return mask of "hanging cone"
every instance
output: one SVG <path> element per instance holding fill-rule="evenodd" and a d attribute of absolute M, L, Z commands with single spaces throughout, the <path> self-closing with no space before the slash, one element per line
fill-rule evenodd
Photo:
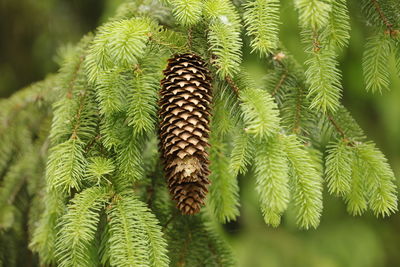
<path fill-rule="evenodd" d="M 160 148 L 164 163 L 164 169 L 169 189 L 173 199 L 177 202 L 177 208 L 184 214 L 194 214 L 199 212 L 208 191 L 207 187 L 210 182 L 207 178 L 210 173 L 208 167 L 209 163 L 207 151 L 209 133 L 211 94 L 211 78 L 203 60 L 198 55 L 188 53 L 176 55 L 170 59 L 167 67 L 164 71 L 165 78 L 161 82 L 161 94 L 159 115 L 160 119 Z"/>

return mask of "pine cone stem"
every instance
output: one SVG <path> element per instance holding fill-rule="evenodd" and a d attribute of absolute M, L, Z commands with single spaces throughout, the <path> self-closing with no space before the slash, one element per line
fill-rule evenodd
<path fill-rule="evenodd" d="M 207 194 L 209 181 L 208 176 L 210 172 L 208 167 L 209 163 L 207 151 L 209 134 L 210 112 L 210 106 L 212 99 L 210 74 L 203 60 L 195 54 L 187 53 L 176 55 L 170 59 L 167 67 L 164 71 L 165 76 L 161 83 L 159 119 L 160 117 L 160 148 L 164 164 L 164 169 L 170 193 L 177 204 L 177 208 L 184 214 L 195 214 L 199 212 Z"/>

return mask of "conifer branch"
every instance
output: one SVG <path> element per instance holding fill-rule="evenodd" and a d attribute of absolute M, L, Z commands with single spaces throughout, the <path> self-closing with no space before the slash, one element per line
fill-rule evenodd
<path fill-rule="evenodd" d="M 293 194 L 294 201 L 298 211 L 297 217 L 297 221 L 300 226 L 305 228 L 316 227 L 318 226 L 322 210 L 322 178 L 315 163 L 312 159 L 309 153 L 305 150 L 303 145 L 298 141 L 296 136 L 292 135 L 284 138 L 284 148 L 291 166 L 292 186 L 294 191 Z"/>
<path fill-rule="evenodd" d="M 385 15 L 380 5 L 377 0 L 371 0 L 371 1 L 373 4 L 377 13 L 378 13 L 382 21 L 388 30 L 390 35 L 398 34 L 398 31 L 395 31 L 393 27 L 393 24 L 389 22 L 388 18 Z"/>
<path fill-rule="evenodd" d="M 226 76 L 225 79 L 225 80 L 227 83 L 235 93 L 237 95 L 239 95 L 239 88 L 238 86 L 233 80 L 230 76 Z"/>
<path fill-rule="evenodd" d="M 33 233 L 30 248 L 39 255 L 40 265 L 81 266 L 214 266 L 234 266 L 232 253 L 213 227 L 218 223 L 237 219 L 240 211 L 238 174 L 256 175 L 256 189 L 265 223 L 275 226 L 279 225 L 281 217 L 292 203 L 297 212 L 297 224 L 303 228 L 317 227 L 322 211 L 322 172 L 326 175 L 328 192 L 344 199 L 349 213 L 359 215 L 369 209 L 377 216 L 387 216 L 397 211 L 397 191 L 394 174 L 382 152 L 372 143 L 366 141 L 364 134 L 347 110 L 340 104 L 341 86 L 336 52 L 348 44 L 350 33 L 349 16 L 345 0 L 295 0 L 302 36 L 308 46 L 307 72 L 286 53 L 278 52 L 279 0 L 251 0 L 241 7 L 229 0 L 163 0 L 169 8 L 161 8 L 157 1 L 145 0 L 122 4 L 115 16 L 97 30 L 95 35 L 88 35 L 74 48 L 65 50 L 60 73 L 17 93 L 9 99 L 0 101 L 0 203 L 5 210 L 0 222 L 2 229 L 24 231 L 25 217 L 29 217 L 28 227 Z M 189 51 L 202 56 L 208 55 L 214 80 L 213 117 L 200 122 L 211 125 L 210 140 L 212 145 L 203 158 L 210 158 L 212 183 L 206 209 L 197 216 L 180 216 L 173 208 L 163 174 L 160 168 L 156 137 L 159 82 L 167 59 L 172 55 Z M 389 4 L 375 0 L 367 0 L 367 18 L 387 29 L 368 41 L 363 64 L 368 89 L 379 90 L 389 85 L 387 60 L 395 52 L 396 67 L 400 70 L 399 49 L 397 38 L 396 12 L 388 9 Z M 250 38 L 250 47 L 263 55 L 271 55 L 265 89 L 252 80 L 240 66 L 243 52 L 242 27 Z M 177 86 L 175 111 L 187 115 L 185 100 L 197 102 L 178 90 L 188 89 L 188 76 L 196 76 L 196 87 L 200 88 L 204 80 L 198 70 L 189 65 L 198 63 L 186 58 L 178 76 L 171 63 L 169 82 L 182 81 Z M 321 152 L 314 148 L 327 142 L 324 172 Z M 48 158 L 45 181 L 43 177 L 44 158 Z M 11 237 L 10 245 L 18 244 L 20 237 Z M 199 89 L 195 98 L 208 97 Z M 30 214 L 19 217 L 19 213 L 26 208 Z M 53 118 L 50 136 L 48 131 L 50 118 Z M 178 132 L 175 140 L 185 137 Z M 172 120 L 171 125 L 182 129 Z"/>
<path fill-rule="evenodd" d="M 102 207 L 109 197 L 109 195 L 107 191 L 100 187 L 95 187 L 84 190 L 73 198 L 72 203 L 68 206 L 68 210 L 61 221 L 61 228 L 56 243 L 56 257 L 59 258 L 59 266 L 78 266 L 80 265 L 89 266 L 96 264 L 96 260 L 91 257 L 90 249 L 94 241 L 98 222 L 99 224 L 99 212 Z"/>
<path fill-rule="evenodd" d="M 217 67 L 217 73 L 222 80 L 227 76 L 233 76 L 239 69 L 242 58 L 242 41 L 240 37 L 241 26 L 240 22 L 240 18 L 233 4 L 227 0 L 206 0 L 204 6 L 204 15 L 209 22 L 209 26 L 208 30 L 207 39 L 210 45 L 210 49 L 215 56 L 212 63 Z"/>
<path fill-rule="evenodd" d="M 211 182 L 209 204 L 214 213 L 214 216 L 222 223 L 228 222 L 235 219 L 239 214 L 239 188 L 235 173 L 230 169 L 228 154 L 226 146 L 222 143 L 223 139 L 212 136 L 210 140 L 211 147 L 210 152 L 210 162 L 211 160 L 210 168 L 211 172 L 210 179 Z"/>
<path fill-rule="evenodd" d="M 252 51 L 257 50 L 262 55 L 268 55 L 268 53 L 271 53 L 277 48 L 279 39 L 278 35 L 279 27 L 279 0 L 253 0 L 255 1 L 250 1 L 244 5 L 245 11 L 243 15 L 245 24 L 247 29 L 247 34 L 253 38 L 251 42 Z"/>
<path fill-rule="evenodd" d="M 387 63 L 389 59 L 391 42 L 388 37 L 384 34 L 381 33 L 374 36 L 367 41 L 365 50 L 363 55 L 363 59 L 362 66 L 366 84 L 366 89 L 374 92 L 378 91 L 380 92 L 384 89 L 388 88 L 389 84 L 389 72 Z"/>
<path fill-rule="evenodd" d="M 89 142 L 88 143 L 84 149 L 85 153 L 87 154 L 100 139 L 101 139 L 101 135 L 97 135 Z"/>
<path fill-rule="evenodd" d="M 87 95 L 87 94 L 86 90 L 85 92 L 81 93 L 78 101 L 79 102 L 75 117 L 75 123 L 74 123 L 71 135 L 71 139 L 77 139 L 78 137 L 78 130 L 80 126 L 82 114 L 84 107 L 85 100 Z"/>
<path fill-rule="evenodd" d="M 306 61 L 308 68 L 306 71 L 306 76 L 307 82 L 310 86 L 308 96 L 312 96 L 313 98 L 311 102 L 310 107 L 322 112 L 325 113 L 330 111 L 335 112 L 338 107 L 342 88 L 340 80 L 341 76 L 339 71 L 337 68 L 337 62 L 335 58 L 336 57 L 333 51 L 324 49 L 320 50 L 318 42 L 314 44 L 314 51 L 311 55 L 310 59 Z"/>
<path fill-rule="evenodd" d="M 326 159 L 326 167 L 325 171 L 328 182 L 328 188 L 330 193 L 337 194 L 346 195 L 351 192 L 352 174 L 352 168 L 356 161 L 355 156 L 353 149 L 349 146 L 347 141 L 342 139 L 335 143 L 331 144 L 328 148 L 328 155 Z"/>
<path fill-rule="evenodd" d="M 272 97 L 274 97 L 282 87 L 282 85 L 283 85 L 285 81 L 288 76 L 287 70 L 285 70 L 283 74 L 281 76 L 279 81 L 276 85 L 271 94 Z"/>
<path fill-rule="evenodd" d="M 368 207 L 368 203 L 365 183 L 363 182 L 364 178 L 364 172 L 362 164 L 358 158 L 355 158 L 353 163 L 351 177 L 350 193 L 346 194 L 345 198 L 347 205 L 347 211 L 354 216 L 358 215 L 362 215 L 366 211 Z"/>
<path fill-rule="evenodd" d="M 160 28 L 157 33 L 150 33 L 149 36 L 149 41 L 166 48 L 170 49 L 171 52 L 178 52 L 182 51 L 186 49 L 187 42 L 183 33 L 177 32 L 164 28 Z"/>
<path fill-rule="evenodd" d="M 329 120 L 334 127 L 337 132 L 341 135 L 343 139 L 347 139 L 345 134 L 341 127 L 338 124 L 335 120 L 332 114 L 328 114 L 327 116 Z"/>
<path fill-rule="evenodd" d="M 237 129 L 237 133 L 233 140 L 233 146 L 230 157 L 230 169 L 233 174 L 237 175 L 240 173 L 245 174 L 252 162 L 253 154 L 256 148 L 255 143 L 252 139 L 250 135 L 246 133 L 245 129 Z"/>
<path fill-rule="evenodd" d="M 345 47 L 348 43 L 350 38 L 350 19 L 346 0 L 338 0 L 332 2 L 332 7 L 329 18 L 329 22 L 326 28 L 322 31 L 321 35 L 321 39 L 328 43 L 330 47 L 331 46 L 341 48 Z"/>
<path fill-rule="evenodd" d="M 84 61 L 85 57 L 83 55 L 79 57 L 79 61 L 76 65 L 73 71 L 72 76 L 72 77 L 69 82 L 68 88 L 66 93 L 66 97 L 68 98 L 72 98 L 72 93 L 74 89 L 75 84 L 78 77 L 78 74 L 81 69 L 82 65 Z"/>
<path fill-rule="evenodd" d="M 301 132 L 301 125 L 300 127 L 301 119 L 301 114 L 303 106 L 302 105 L 301 101 L 303 93 L 303 89 L 299 87 L 297 88 L 296 101 L 295 116 L 293 126 L 293 133 L 298 134 L 302 133 Z"/>
<path fill-rule="evenodd" d="M 200 21 L 201 16 L 204 5 L 203 1 L 201 0 L 170 0 L 170 3 L 173 7 L 173 13 L 176 18 L 178 22 L 185 26 L 190 26 L 194 25 Z"/>
<path fill-rule="evenodd" d="M 290 198 L 289 187 L 289 167 L 286 153 L 282 153 L 284 149 L 281 137 L 278 135 L 268 140 L 264 140 L 257 145 L 259 145 L 255 157 L 255 170 L 257 187 L 261 208 L 263 213 L 265 222 L 275 227 L 277 227 L 280 223 L 282 213 L 286 210 Z"/>
<path fill-rule="evenodd" d="M 294 61 L 290 56 L 283 52 L 280 52 L 273 57 L 274 63 L 278 63 L 278 66 L 274 68 L 280 75 L 279 80 L 272 84 L 273 88 L 272 93 L 276 98 L 278 102 L 282 102 L 280 105 L 282 120 L 282 125 L 287 126 L 292 133 L 301 136 L 301 135 L 305 136 L 309 134 L 306 129 L 311 111 L 309 108 L 309 102 L 306 97 L 306 90 L 301 81 L 302 77 L 300 77 L 296 71 L 297 67 Z"/>

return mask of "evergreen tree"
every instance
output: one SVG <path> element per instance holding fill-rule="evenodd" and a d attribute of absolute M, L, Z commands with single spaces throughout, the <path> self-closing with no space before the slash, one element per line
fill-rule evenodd
<path fill-rule="evenodd" d="M 0 220 L 0 266 L 18 266 L 26 259 L 23 251 L 14 248 L 28 243 L 36 261 L 43 265 L 77 266 L 235 266 L 234 256 L 218 230 L 219 224 L 235 220 L 240 214 L 238 175 L 255 175 L 257 193 L 265 223 L 277 227 L 286 211 L 294 210 L 299 228 L 317 228 L 322 214 L 324 179 L 329 192 L 343 198 L 350 214 L 359 215 L 370 209 L 376 216 L 386 217 L 397 211 L 397 194 L 395 177 L 384 155 L 366 136 L 340 101 L 342 90 L 340 70 L 337 61 L 337 53 L 346 47 L 351 34 L 346 0 L 294 0 L 307 56 L 304 70 L 279 41 L 279 0 L 230 1 L 226 0 L 144 0 L 125 2 L 113 17 L 94 32 L 87 35 L 75 46 L 63 51 L 63 61 L 60 71 L 0 102 L 0 205 L 2 209 Z M 171 200 L 158 149 L 160 83 L 169 58 L 184 53 L 196 54 L 205 61 L 213 80 L 213 93 L 208 152 L 211 170 L 209 192 L 205 205 L 197 215 L 181 215 Z M 380 91 L 390 84 L 386 61 L 393 58 L 400 75 L 400 6 L 396 0 L 365 0 L 360 3 L 366 22 L 374 28 L 365 50 L 363 67 L 367 90 Z M 250 38 L 250 49 L 259 55 L 262 63 L 269 70 L 261 87 L 241 65 L 243 49 L 247 44 L 242 38 Z M 330 140 L 326 147 L 323 140 Z"/>

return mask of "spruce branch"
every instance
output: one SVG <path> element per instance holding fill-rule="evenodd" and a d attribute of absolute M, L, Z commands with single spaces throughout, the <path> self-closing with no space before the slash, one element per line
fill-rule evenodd
<path fill-rule="evenodd" d="M 167 231 L 167 236 L 171 249 L 170 251 L 171 265 L 174 266 L 235 266 L 233 253 L 228 245 L 217 232 L 215 228 L 212 224 L 208 223 L 210 219 L 205 212 L 201 216 L 187 217 L 181 216 L 174 220 Z"/>
<path fill-rule="evenodd" d="M 328 120 L 329 124 L 333 127 L 334 132 L 337 133 L 337 137 L 341 137 L 350 141 L 358 141 L 360 142 L 365 141 L 366 137 L 364 133 L 357 123 L 346 108 L 341 105 L 339 109 L 335 114 L 331 114 L 331 121 Z"/>
<path fill-rule="evenodd" d="M 143 57 L 146 49 L 148 39 L 152 32 L 157 28 L 151 19 L 134 18 L 132 19 L 128 19 L 110 22 L 100 27 L 89 49 L 89 52 L 85 60 L 85 67 L 88 80 L 91 84 L 96 84 L 101 72 L 106 71 L 115 67 L 119 67 L 128 68 L 133 65 L 137 64 L 139 59 Z"/>
<path fill-rule="evenodd" d="M 216 123 L 211 123 L 211 132 L 215 133 L 216 136 L 227 136 L 234 127 L 240 119 L 239 106 L 239 102 L 235 93 L 227 86 L 223 84 L 219 84 L 218 89 L 213 98 L 213 119 Z"/>
<path fill-rule="evenodd" d="M 299 13 L 299 17 L 300 25 L 304 28 L 310 28 L 314 30 L 322 29 L 328 23 L 329 19 L 329 13 L 331 10 L 331 5 L 329 1 L 319 0 L 295 0 L 295 6 Z"/>
<path fill-rule="evenodd" d="M 226 0 L 164 0 L 171 12 L 152 0 L 142 0 L 123 4 L 115 17 L 98 29 L 95 36 L 88 35 L 75 47 L 64 51 L 64 62 L 59 73 L 0 102 L 0 203 L 6 208 L 0 226 L 21 233 L 27 216 L 29 234 L 34 228 L 31 249 L 38 253 L 41 265 L 80 266 L 166 266 L 170 265 L 203 266 L 231 266 L 233 255 L 214 228 L 216 221 L 225 222 L 236 219 L 239 214 L 239 188 L 237 176 L 245 173 L 252 167 L 256 176 L 256 188 L 265 222 L 277 226 L 292 201 L 297 211 L 297 222 L 301 228 L 317 227 L 322 211 L 322 153 L 314 149 L 329 140 L 325 161 L 325 173 L 329 193 L 338 195 L 345 200 L 349 213 L 359 215 L 369 209 L 377 216 L 388 216 L 397 210 L 395 177 L 385 157 L 373 143 L 366 142 L 364 134 L 350 114 L 339 102 L 341 94 L 340 74 L 335 51 L 347 45 L 349 37 L 349 16 L 345 0 L 295 0 L 302 34 L 308 45 L 309 59 L 306 73 L 287 52 L 278 52 L 279 0 L 252 0 L 239 7 L 239 3 Z M 160 74 L 169 56 L 193 51 L 208 56 L 215 76 L 210 156 L 212 169 L 210 193 L 207 206 L 198 216 L 186 217 L 171 211 L 172 206 L 159 164 L 156 137 L 157 121 L 156 116 Z M 364 0 L 369 2 L 367 18 L 386 29 L 368 42 L 363 65 L 369 89 L 378 90 L 388 86 L 387 61 L 394 53 L 398 72 L 400 68 L 397 21 L 399 5 L 393 1 Z M 240 67 L 243 51 L 242 26 L 250 37 L 250 48 L 268 56 L 268 78 L 265 89 L 250 79 Z M 184 80 L 186 73 L 202 76 L 186 65 L 178 76 Z M 5 239 L 10 247 L 18 243 L 22 235 Z M 42 179 L 44 158 L 48 155 L 46 179 Z M 47 129 L 53 116 L 50 138 Z M 186 57 L 184 65 L 194 63 Z M 197 97 L 203 99 L 205 95 L 198 91 Z M 29 209 L 28 216 L 20 213 Z M 15 252 L 8 262 L 15 260 Z M 393 10 L 387 10 L 393 2 Z"/>
<path fill-rule="evenodd" d="M 111 183 L 106 177 L 107 175 L 111 175 L 115 171 L 115 167 L 113 161 L 109 159 L 102 157 L 91 157 L 89 161 L 88 167 L 86 173 L 86 178 L 90 180 L 96 184 L 99 185 L 101 184 L 101 180 L 104 179 L 109 183 L 107 184 L 111 184 Z"/>
<path fill-rule="evenodd" d="M 339 0 L 331 2 L 332 8 L 329 17 L 329 22 L 326 27 L 321 34 L 321 39 L 324 40 L 335 47 L 342 48 L 348 45 L 350 37 L 350 29 L 351 31 L 350 23 L 350 19 L 348 10 L 346 0 Z"/>
<path fill-rule="evenodd" d="M 333 51 L 324 49 L 320 51 L 318 47 L 315 47 L 310 59 L 306 61 L 306 65 L 308 65 L 308 69 L 305 71 L 307 82 L 310 85 L 308 97 L 313 97 L 311 102 L 310 107 L 322 112 L 325 113 L 329 111 L 335 112 L 338 107 L 342 88 L 340 80 L 341 79 L 341 75 L 337 67 L 338 64 L 335 58 L 336 57 Z"/>
<path fill-rule="evenodd" d="M 297 209 L 297 222 L 299 226 L 307 229 L 311 227 L 316 228 L 319 223 L 322 210 L 322 178 L 315 163 L 309 153 L 305 150 L 304 145 L 299 142 L 296 136 L 292 135 L 284 137 L 284 151 L 286 152 L 291 168 L 293 195 L 294 202 Z"/>
<path fill-rule="evenodd" d="M 215 56 L 212 63 L 217 67 L 217 73 L 220 77 L 222 79 L 227 76 L 232 76 L 238 72 L 242 58 L 242 41 L 240 37 L 241 25 L 239 15 L 231 1 L 225 0 L 219 0 L 215 1 L 207 0 L 204 5 L 204 15 L 209 23 L 209 27 L 207 37 L 212 52 Z"/>
<path fill-rule="evenodd" d="M 249 134 L 245 132 L 245 128 L 236 129 L 237 133 L 233 138 L 233 147 L 231 152 L 230 159 L 229 168 L 232 173 L 236 175 L 241 174 L 245 174 L 252 162 L 252 158 L 253 154 L 256 149 L 256 145 L 254 141 Z"/>
<path fill-rule="evenodd" d="M 393 47 L 396 63 L 396 68 L 398 77 L 400 77 L 400 41 L 399 44 L 398 42 L 394 48 Z"/>
<path fill-rule="evenodd" d="M 144 177 L 143 160 L 142 155 L 143 141 L 147 139 L 143 136 L 138 136 L 134 135 L 131 131 L 126 131 L 122 137 L 124 141 L 119 144 L 116 148 L 116 156 L 117 174 L 114 178 L 114 182 L 119 191 L 128 188 L 131 182 L 140 180 Z"/>
<path fill-rule="evenodd" d="M 276 85 L 271 93 L 271 96 L 274 97 L 276 96 L 279 91 L 282 87 L 285 81 L 288 77 L 288 74 L 286 69 L 283 74 L 281 76 L 278 83 Z"/>
<path fill-rule="evenodd" d="M 169 262 L 166 253 L 166 243 L 162 235 L 161 229 L 155 216 L 148 211 L 147 207 L 143 203 L 131 196 L 131 194 L 123 191 L 120 195 L 115 195 L 109 207 L 106 211 L 109 219 L 110 264 L 114 266 L 129 266 L 133 265 L 159 267 L 168 266 Z"/>
<path fill-rule="evenodd" d="M 258 143 L 254 161 L 256 179 L 256 188 L 259 196 L 261 208 L 266 223 L 276 227 L 280 224 L 281 216 L 286 209 L 290 198 L 289 185 L 289 167 L 286 153 L 282 153 L 284 150 L 283 144 L 280 136 L 277 135 L 269 139 L 265 139 Z"/>
<path fill-rule="evenodd" d="M 46 176 L 47 182 L 52 189 L 70 193 L 73 189 L 80 190 L 82 185 L 82 180 L 84 175 L 87 162 L 84 153 L 83 142 L 78 138 L 72 138 L 50 149 L 50 154 L 47 166 Z"/>
<path fill-rule="evenodd" d="M 237 84 L 233 81 L 232 77 L 228 76 L 227 77 L 226 75 L 225 80 L 227 83 L 235 93 L 237 95 L 239 95 L 239 88 Z"/>
<path fill-rule="evenodd" d="M 159 47 L 163 49 L 167 48 L 170 53 L 171 54 L 178 53 L 186 50 L 188 45 L 185 34 L 184 34 L 180 32 L 173 31 L 167 28 L 163 27 L 159 27 L 157 31 L 149 34 L 149 41 L 159 46 Z"/>
<path fill-rule="evenodd" d="M 313 111 L 309 109 L 310 104 L 307 98 L 306 90 L 302 80 L 304 80 L 302 71 L 297 64 L 287 52 L 280 51 L 273 57 L 274 69 L 278 75 L 272 78 L 268 83 L 267 87 L 278 103 L 282 120 L 282 126 L 286 128 L 290 132 L 299 136 L 306 136 L 310 134 L 308 128 L 316 123 L 315 122 Z"/>
<path fill-rule="evenodd" d="M 257 50 L 261 55 L 266 55 L 273 52 L 277 48 L 279 39 L 278 35 L 279 29 L 279 0 L 253 0 L 255 1 L 250 1 L 244 5 L 245 11 L 243 15 L 246 28 L 247 28 L 247 34 L 252 37 L 251 46 L 253 51 Z"/>
<path fill-rule="evenodd" d="M 178 22 L 185 26 L 190 26 L 194 25 L 199 22 L 201 17 L 204 4 L 202 0 L 169 0 L 170 4 L 174 7 L 172 11 L 174 15 Z"/>
<path fill-rule="evenodd" d="M 380 33 L 375 35 L 368 40 L 366 44 L 366 47 L 364 52 L 362 66 L 366 84 L 366 89 L 375 92 L 382 92 L 383 89 L 387 89 L 389 85 L 389 72 L 387 63 L 389 59 L 390 51 L 390 39 L 385 35 Z"/>
<path fill-rule="evenodd" d="M 331 194 L 342 195 L 348 195 L 351 191 L 351 185 L 352 167 L 353 169 L 355 155 L 352 146 L 351 148 L 346 140 L 341 139 L 336 142 L 329 145 L 328 150 L 328 155 L 326 158 L 326 167 L 325 172 L 328 183 L 328 189 Z"/>
<path fill-rule="evenodd" d="M 271 136 L 279 130 L 279 124 L 280 122 L 278 109 L 276 104 L 269 93 L 258 88 L 245 77 L 242 77 L 238 80 L 240 89 L 239 94 L 240 106 L 243 120 L 245 124 L 247 132 L 258 138 L 262 138 Z"/>
<path fill-rule="evenodd" d="M 111 69 L 103 72 L 99 75 L 97 79 L 96 92 L 96 99 L 100 104 L 100 114 L 104 115 L 109 114 L 117 113 L 123 111 L 125 107 L 125 102 L 126 94 L 125 89 L 128 85 L 128 80 L 124 73 L 124 69 L 115 67 Z"/>
<path fill-rule="evenodd" d="M 378 1 L 376 0 L 371 0 L 372 4 L 373 4 L 376 11 L 379 15 L 379 16 L 389 32 L 389 35 L 392 36 L 399 34 L 399 31 L 394 29 L 393 26 L 393 25 L 388 19 L 384 13 Z"/>
<path fill-rule="evenodd" d="M 381 151 L 378 150 L 373 143 L 362 143 L 355 148 L 357 148 L 357 152 L 360 158 L 360 162 L 364 171 L 366 179 L 366 187 L 369 197 L 368 204 L 376 216 L 380 215 L 384 217 L 389 215 L 398 210 L 397 205 L 396 185 L 394 184 L 395 178 L 394 174 Z"/>
<path fill-rule="evenodd" d="M 149 256 L 146 249 L 146 238 L 143 231 L 137 223 L 137 209 L 132 199 L 126 200 L 117 194 L 113 199 L 109 207 L 106 209 L 109 220 L 109 234 L 108 232 L 109 239 L 110 261 L 111 265 L 118 266 L 140 265 L 149 266 Z"/>
<path fill-rule="evenodd" d="M 223 223 L 235 220 L 239 213 L 239 188 L 235 173 L 230 168 L 228 154 L 226 146 L 223 142 L 222 138 L 211 136 L 210 141 L 211 148 L 210 151 L 210 171 L 211 169 L 210 179 L 211 183 L 210 188 L 210 194 L 208 203 L 213 211 L 214 215 L 219 221 Z"/>
<path fill-rule="evenodd" d="M 99 221 L 99 212 L 110 197 L 110 193 L 106 189 L 99 187 L 93 187 L 84 190 L 73 198 L 65 215 L 61 218 L 60 225 L 60 230 L 57 237 L 56 246 L 56 256 L 58 259 L 59 266 L 92 266 L 97 264 L 95 259 L 91 258 L 90 248 L 93 244 Z"/>
<path fill-rule="evenodd" d="M 156 122 L 157 112 L 158 90 L 160 80 L 163 66 L 159 64 L 161 56 L 154 51 L 148 50 L 146 59 L 141 60 L 138 65 L 136 65 L 132 80 L 128 84 L 129 92 L 127 97 L 128 99 L 128 108 L 127 112 L 128 126 L 132 126 L 135 135 L 139 135 L 148 133 L 152 131 Z"/>
<path fill-rule="evenodd" d="M 39 254 L 40 258 L 40 262 L 44 264 L 50 264 L 55 263 L 56 259 L 55 255 L 56 247 L 56 242 L 57 234 L 59 227 L 59 222 L 61 217 L 65 211 L 65 195 L 57 191 L 50 189 L 45 196 L 43 203 L 45 207 L 44 211 L 40 218 L 38 225 L 35 230 L 31 241 L 29 245 L 31 249 Z"/>
<path fill-rule="evenodd" d="M 365 169 L 363 169 L 364 166 L 359 158 L 355 157 L 354 161 L 352 165 L 351 181 L 350 190 L 348 194 L 346 194 L 345 198 L 347 205 L 347 211 L 351 214 L 355 216 L 357 215 L 361 215 L 367 210 L 368 206 L 368 202 L 367 200 L 368 196 L 366 192 L 367 189 L 364 182 Z"/>
<path fill-rule="evenodd" d="M 339 125 L 334 118 L 332 114 L 329 114 L 327 115 L 328 119 L 334 127 L 337 132 L 341 135 L 343 139 L 347 139 L 346 135 L 342 129 Z"/>

